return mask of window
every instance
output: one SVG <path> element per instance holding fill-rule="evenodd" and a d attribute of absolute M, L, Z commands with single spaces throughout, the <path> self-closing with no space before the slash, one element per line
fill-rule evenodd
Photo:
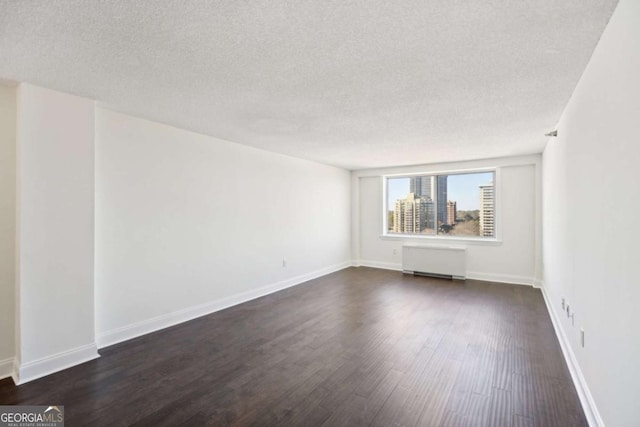
<path fill-rule="evenodd" d="M 447 174 L 385 177 L 386 191 L 385 209 L 386 213 L 385 235 L 448 236 L 470 238 L 496 238 L 495 213 L 496 209 L 495 184 L 495 170 L 484 172 L 455 173 Z"/>

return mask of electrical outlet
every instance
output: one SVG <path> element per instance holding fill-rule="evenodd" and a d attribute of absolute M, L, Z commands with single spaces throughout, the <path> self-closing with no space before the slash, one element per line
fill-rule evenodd
<path fill-rule="evenodd" d="M 286 259 L 283 259 L 282 262 L 282 267 L 286 267 Z"/>
<path fill-rule="evenodd" d="M 585 343 L 585 336 L 584 329 L 582 328 L 580 329 L 581 337 L 581 345 L 584 349 Z"/>
<path fill-rule="evenodd" d="M 570 317 L 570 307 L 567 303 L 566 307 L 566 311 L 567 317 Z"/>
<path fill-rule="evenodd" d="M 392 252 L 394 254 L 392 255 L 397 255 L 397 249 L 394 248 Z"/>
<path fill-rule="evenodd" d="M 566 299 L 562 298 L 562 308 L 564 311 L 565 307 L 565 300 Z"/>

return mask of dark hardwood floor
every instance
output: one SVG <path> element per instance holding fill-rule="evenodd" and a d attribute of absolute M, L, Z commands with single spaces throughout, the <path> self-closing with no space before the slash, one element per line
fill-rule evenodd
<path fill-rule="evenodd" d="M 9 378 L 0 382 L 0 404 L 63 404 L 67 426 L 164 425 L 268 425 L 333 426 L 582 426 L 587 424 L 567 369 L 540 291 L 530 287 L 467 280 L 463 282 L 409 276 L 396 272 L 361 267 L 348 269 L 202 318 L 100 350 L 101 358 L 18 387 Z"/>

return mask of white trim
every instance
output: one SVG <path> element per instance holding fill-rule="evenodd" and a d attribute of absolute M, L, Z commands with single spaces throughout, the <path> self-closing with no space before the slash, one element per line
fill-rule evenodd
<path fill-rule="evenodd" d="M 11 377 L 13 373 L 14 369 L 14 359 L 13 357 L 2 360 L 0 360 L 0 380 L 6 378 Z"/>
<path fill-rule="evenodd" d="M 45 376 L 100 357 L 98 353 L 95 343 L 82 346 L 26 363 L 22 364 L 16 360 L 14 364 L 14 372 L 12 376 L 16 385 L 20 385 L 25 383 Z"/>
<path fill-rule="evenodd" d="M 107 331 L 96 336 L 98 348 L 102 348 L 166 328 L 203 316 L 282 290 L 337 271 L 350 267 L 350 261 L 328 267 L 282 281 L 209 302 L 145 320 Z"/>
<path fill-rule="evenodd" d="M 496 167 L 494 173 L 494 237 L 497 242 L 502 242 L 503 232 L 502 234 L 503 229 L 502 222 L 503 222 L 502 193 L 502 167 Z"/>
<path fill-rule="evenodd" d="M 534 286 L 534 277 L 513 275 L 493 273 L 487 273 L 479 272 L 467 271 L 466 278 L 469 279 L 485 281 L 504 283 L 512 284 Z"/>
<path fill-rule="evenodd" d="M 496 246 L 502 245 L 503 241 L 495 238 L 467 237 L 461 237 L 438 235 L 421 235 L 417 234 L 413 235 L 407 234 L 394 234 L 384 233 L 379 235 L 380 240 L 386 240 L 403 241 L 407 240 L 422 241 L 425 243 L 443 244 L 454 243 L 477 245 Z"/>
<path fill-rule="evenodd" d="M 589 425 L 593 427 L 604 427 L 605 425 L 601 417 L 589 388 L 567 337 L 561 326 L 560 322 L 543 284 L 541 288 L 545 303 L 549 313 L 564 357 L 569 370 Z"/>
<path fill-rule="evenodd" d="M 521 285 L 533 286 L 535 282 L 533 277 L 521 276 L 491 273 L 473 272 L 466 272 L 466 279 L 512 284 Z M 402 264 L 400 263 L 393 263 L 370 260 L 354 260 L 352 266 L 360 266 L 383 269 L 397 271 L 403 271 Z"/>
<path fill-rule="evenodd" d="M 444 242 L 448 240 L 475 244 L 498 245 L 502 245 L 502 230 L 501 221 L 502 217 L 501 188 L 501 166 L 494 165 L 480 168 L 468 169 L 457 169 L 437 171 L 388 174 L 381 175 L 382 185 L 382 219 L 380 239 L 420 239 L 438 241 Z M 388 193 L 389 179 L 402 178 L 407 178 L 415 176 L 433 177 L 437 189 L 437 178 L 441 175 L 446 176 L 469 174 L 474 173 L 493 173 L 494 203 L 494 237 L 488 237 L 459 236 L 440 235 L 435 229 L 433 234 L 405 234 L 389 232 L 388 227 Z M 437 212 L 439 203 L 437 191 L 433 198 L 435 213 L 435 222 L 439 220 Z"/>
<path fill-rule="evenodd" d="M 359 266 L 375 268 L 397 271 L 403 271 L 402 264 L 398 263 L 394 263 L 384 262 L 369 260 L 360 260 L 353 263 Z"/>

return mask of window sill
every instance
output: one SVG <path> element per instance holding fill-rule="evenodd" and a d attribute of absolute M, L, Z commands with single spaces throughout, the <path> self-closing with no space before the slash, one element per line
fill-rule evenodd
<path fill-rule="evenodd" d="M 415 242 L 417 241 L 438 243 L 442 244 L 447 243 L 461 243 L 474 245 L 497 246 L 502 245 L 503 241 L 496 238 L 484 238 L 462 237 L 440 236 L 433 236 L 397 234 L 382 234 L 378 237 L 382 240 L 401 241 L 410 240 Z"/>

